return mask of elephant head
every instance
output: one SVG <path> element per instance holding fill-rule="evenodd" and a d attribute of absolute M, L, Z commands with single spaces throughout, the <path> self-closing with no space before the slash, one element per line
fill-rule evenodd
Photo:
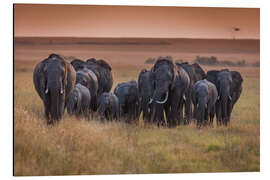
<path fill-rule="evenodd" d="M 166 103 L 167 99 L 168 101 L 169 92 L 174 86 L 174 81 L 176 77 L 176 73 L 177 74 L 173 63 L 171 60 L 163 59 L 159 59 L 155 64 L 153 68 L 153 75 L 154 83 L 153 85 L 154 89 L 152 98 L 151 98 L 149 103 L 151 103 L 154 101 L 155 103 L 162 104 Z"/>
<path fill-rule="evenodd" d="M 81 103 L 82 99 L 81 95 L 78 89 L 77 87 L 76 89 L 76 85 L 72 92 L 71 96 L 69 98 L 67 105 L 67 113 L 68 111 L 69 115 L 73 115 L 75 113 L 77 115 L 79 115 L 81 107 Z"/>
<path fill-rule="evenodd" d="M 42 99 L 44 103 L 45 108 L 45 112 L 48 124 L 52 124 L 54 120 L 60 120 L 64 112 L 64 110 L 67 100 L 70 95 L 71 91 L 74 87 L 76 76 L 75 72 L 72 66 L 68 63 L 60 56 L 56 54 L 51 54 L 48 58 L 41 62 L 35 67 L 34 74 L 34 82 L 35 88 L 39 95 Z"/>
<path fill-rule="evenodd" d="M 84 69 L 82 68 L 86 67 L 86 62 L 83 61 L 79 59 L 75 59 L 71 61 L 71 64 L 77 72 L 79 69 Z"/>

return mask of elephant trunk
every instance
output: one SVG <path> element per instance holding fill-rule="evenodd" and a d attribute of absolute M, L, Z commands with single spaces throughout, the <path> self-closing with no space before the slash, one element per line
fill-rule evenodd
<path fill-rule="evenodd" d="M 207 107 L 206 100 L 203 98 L 199 100 L 196 106 L 196 113 L 195 115 L 198 122 L 196 123 L 199 124 L 201 125 L 203 123 L 205 115 L 205 111 Z"/>
<path fill-rule="evenodd" d="M 221 94 L 220 100 L 221 102 L 221 114 L 223 122 L 224 123 L 226 124 L 227 122 L 226 123 L 229 113 L 228 111 L 230 110 L 226 107 L 228 107 L 228 104 L 231 99 L 229 88 L 229 86 L 225 86 L 225 84 L 224 82 L 221 86 L 221 91 L 222 89 Z"/>
<path fill-rule="evenodd" d="M 51 116 L 53 120 L 59 120 L 61 118 L 64 111 L 64 94 L 63 89 L 61 83 L 60 84 L 55 81 L 53 82 L 55 83 L 48 84 L 48 90 L 50 94 L 51 108 Z"/>

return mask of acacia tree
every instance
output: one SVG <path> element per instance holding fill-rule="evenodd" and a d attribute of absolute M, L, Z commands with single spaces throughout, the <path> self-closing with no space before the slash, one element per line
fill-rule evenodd
<path fill-rule="evenodd" d="M 232 33 L 233 39 L 237 39 L 235 37 L 237 32 L 241 31 L 239 30 L 241 29 L 237 27 L 233 27 L 232 29 Z"/>

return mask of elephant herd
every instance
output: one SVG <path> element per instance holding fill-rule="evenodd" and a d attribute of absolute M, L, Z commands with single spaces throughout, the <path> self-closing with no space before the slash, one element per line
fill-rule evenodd
<path fill-rule="evenodd" d="M 165 58 L 157 60 L 153 67 L 149 70 L 143 69 L 140 73 L 138 79 L 138 83 L 134 80 L 117 84 L 113 92 L 111 92 L 113 83 L 112 68 L 106 61 L 92 58 L 85 61 L 79 59 L 75 59 L 70 63 L 65 60 L 59 55 L 55 54 L 48 55 L 50 56 L 35 66 L 33 78 L 35 89 L 42 100 L 44 105 L 47 124 L 54 124 L 59 121 L 62 117 L 66 108 L 69 115 L 74 115 L 77 117 L 83 116 L 87 118 L 96 111 L 101 122 L 114 119 L 118 121 L 123 118 L 126 123 L 137 123 L 141 113 L 145 123 L 154 123 L 159 126 L 167 125 L 169 127 L 175 127 L 181 124 L 185 125 L 189 124 L 194 120 L 198 127 L 208 125 L 212 125 L 215 114 L 217 125 L 227 125 L 230 121 L 231 113 L 234 106 L 241 94 L 243 78 L 239 72 L 226 69 L 218 70 L 211 70 L 206 73 L 197 63 L 191 64 L 186 62 L 182 63 L 177 63 Z"/>

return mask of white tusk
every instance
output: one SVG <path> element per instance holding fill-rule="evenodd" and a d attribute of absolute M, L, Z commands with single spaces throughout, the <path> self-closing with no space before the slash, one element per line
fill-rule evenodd
<path fill-rule="evenodd" d="M 220 96 L 217 96 L 217 100 L 219 100 Z"/>
<path fill-rule="evenodd" d="M 48 92 L 48 88 L 46 88 L 45 92 L 47 95 Z"/>
<path fill-rule="evenodd" d="M 148 104 L 151 104 L 153 100 L 151 97 L 150 100 Z"/>
<path fill-rule="evenodd" d="M 165 100 L 161 101 L 154 101 L 159 104 L 163 104 L 167 101 L 168 97 L 168 90 L 166 94 Z"/>
<path fill-rule="evenodd" d="M 229 97 L 230 101 L 232 99 L 230 95 Z"/>
<path fill-rule="evenodd" d="M 186 101 L 186 96 L 184 94 L 183 97 L 184 101 Z"/>
<path fill-rule="evenodd" d="M 60 94 L 63 94 L 63 89 L 61 87 Z"/>

